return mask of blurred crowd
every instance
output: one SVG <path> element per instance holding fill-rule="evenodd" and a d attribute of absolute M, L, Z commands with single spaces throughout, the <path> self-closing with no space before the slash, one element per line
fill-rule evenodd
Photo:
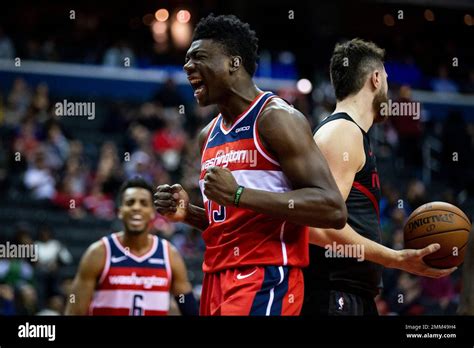
<path fill-rule="evenodd" d="M 18 57 L 29 60 L 91 64 L 107 66 L 123 67 L 126 61 L 127 67 L 146 68 L 160 66 L 176 66 L 182 63 L 184 51 L 171 46 L 163 52 L 153 50 L 154 43 L 147 27 L 138 16 L 130 19 L 130 23 L 119 26 L 114 22 L 115 31 L 101 25 L 101 18 L 111 14 L 83 11 L 78 11 L 73 21 L 62 18 L 64 29 L 62 33 L 49 34 L 48 26 L 42 22 L 37 13 L 29 12 L 32 22 L 28 25 L 36 24 L 38 34 L 24 37 L 27 27 L 20 27 L 12 31 L 11 37 L 0 24 L 0 58 L 11 59 Z M 419 36 L 407 36 L 400 33 L 394 33 L 390 36 L 371 38 L 387 50 L 387 64 L 391 81 L 410 84 L 413 88 L 431 90 L 436 92 L 465 93 L 474 93 L 474 67 L 465 63 L 472 59 L 472 53 L 468 53 L 463 36 L 444 38 L 440 44 L 439 35 L 430 35 L 425 32 Z M 261 48 L 261 58 L 256 75 L 267 76 L 268 70 L 273 70 L 274 74 L 281 73 L 288 78 L 293 78 L 297 64 L 294 54 L 288 51 Z M 332 47 L 323 46 L 320 57 L 316 58 L 318 66 L 326 66 Z M 441 26 L 432 29 L 442 32 Z M 436 51 L 436 55 L 425 53 Z M 290 67 L 287 72 L 282 66 Z M 320 73 L 326 74 L 327 69 Z M 334 43 L 340 39 L 334 38 Z"/>
<path fill-rule="evenodd" d="M 0 315 L 61 315 L 64 311 L 67 296 L 70 294 L 71 279 L 62 279 L 59 275 L 59 267 L 73 263 L 72 256 L 67 247 L 54 238 L 52 229 L 47 225 L 42 225 L 35 232 L 30 224 L 22 222 L 16 225 L 14 236 L 10 242 L 19 245 L 35 245 L 35 251 L 30 259 L 22 258 L 10 258 L 0 259 Z M 5 238 L 0 238 L 1 242 L 5 245 Z M 36 234 L 36 240 L 32 239 Z"/>

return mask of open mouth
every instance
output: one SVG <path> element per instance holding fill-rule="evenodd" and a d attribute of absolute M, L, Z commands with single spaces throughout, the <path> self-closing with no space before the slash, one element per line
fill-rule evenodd
<path fill-rule="evenodd" d="M 139 225 L 143 223 L 143 221 L 144 221 L 142 216 L 138 214 L 135 214 L 131 217 L 130 222 L 133 225 Z"/>
<path fill-rule="evenodd" d="M 190 78 L 189 81 L 191 85 L 194 90 L 194 95 L 197 99 L 198 98 L 202 95 L 205 90 L 206 87 L 203 80 L 198 78 Z"/>

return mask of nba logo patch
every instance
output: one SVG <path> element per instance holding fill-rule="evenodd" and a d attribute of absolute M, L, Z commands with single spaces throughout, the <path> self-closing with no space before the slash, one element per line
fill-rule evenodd
<path fill-rule="evenodd" d="M 344 299 L 342 296 L 338 299 L 337 303 L 338 307 L 337 309 L 339 310 L 343 310 L 344 303 Z"/>

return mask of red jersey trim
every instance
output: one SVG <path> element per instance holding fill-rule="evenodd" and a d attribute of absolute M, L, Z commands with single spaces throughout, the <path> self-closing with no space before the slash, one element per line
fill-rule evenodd
<path fill-rule="evenodd" d="M 209 138 L 213 131 L 216 126 L 218 119 L 219 121 L 220 114 L 214 118 L 213 123 L 206 137 L 206 139 L 201 150 L 201 163 L 203 162 L 204 154 L 208 144 Z"/>
<path fill-rule="evenodd" d="M 170 256 L 169 249 L 169 242 L 163 239 L 161 239 L 162 244 L 163 248 L 163 253 L 165 261 L 165 265 L 168 277 L 170 283 L 170 287 L 171 289 L 172 277 L 172 273 Z"/>
<path fill-rule="evenodd" d="M 286 266 L 288 262 L 287 252 L 286 245 L 284 241 L 284 233 L 286 221 L 284 221 L 281 227 L 280 234 L 280 238 L 282 249 L 282 253 L 283 265 Z"/>
<path fill-rule="evenodd" d="M 134 254 L 129 250 L 127 251 L 123 245 L 122 245 L 117 236 L 117 233 L 113 233 L 115 234 L 112 234 L 112 239 L 119 250 L 132 259 L 140 263 L 144 261 L 154 254 L 157 248 L 157 238 L 156 236 L 152 236 L 153 240 L 152 246 L 151 247 L 144 255 L 140 256 Z"/>
<path fill-rule="evenodd" d="M 274 98 L 276 96 L 270 96 L 272 97 L 268 98 L 262 106 L 257 115 L 254 122 L 253 132 L 254 134 L 253 135 L 255 146 L 262 156 L 268 160 L 270 162 L 275 165 L 280 166 L 276 158 L 266 150 L 260 138 L 257 127 L 259 117 L 262 111 L 270 100 Z"/>
<path fill-rule="evenodd" d="M 201 153 L 203 153 L 208 144 L 208 140 L 215 127 L 216 123 L 219 118 L 220 114 L 219 115 L 215 117 L 210 128 L 210 130 L 206 136 L 205 140 L 201 149 Z"/>
<path fill-rule="evenodd" d="M 376 211 L 377 216 L 380 223 L 379 206 L 377 200 L 374 195 L 370 192 L 370 190 L 358 182 L 353 182 L 353 184 L 352 186 L 364 194 L 372 203 Z"/>
<path fill-rule="evenodd" d="M 101 240 L 106 252 L 105 263 L 100 277 L 98 283 L 102 284 L 108 273 L 110 268 L 111 249 L 107 237 L 102 237 Z"/>

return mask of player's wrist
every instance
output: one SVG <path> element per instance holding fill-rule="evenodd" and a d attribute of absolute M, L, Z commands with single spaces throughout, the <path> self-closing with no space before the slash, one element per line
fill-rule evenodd
<path fill-rule="evenodd" d="M 386 257 L 384 258 L 385 262 L 383 262 L 383 266 L 387 268 L 390 268 L 401 269 L 403 258 L 403 256 L 401 250 L 396 250 L 388 248 L 387 247 L 388 251 Z"/>
<path fill-rule="evenodd" d="M 188 203 L 185 208 L 185 219 L 189 218 L 193 215 L 197 214 L 199 209 L 200 208 L 190 203 Z"/>
<path fill-rule="evenodd" d="M 238 207 L 240 203 L 241 197 L 245 189 L 245 187 L 241 185 L 239 185 L 236 190 L 234 194 L 233 201 L 233 205 L 237 207 Z"/>

